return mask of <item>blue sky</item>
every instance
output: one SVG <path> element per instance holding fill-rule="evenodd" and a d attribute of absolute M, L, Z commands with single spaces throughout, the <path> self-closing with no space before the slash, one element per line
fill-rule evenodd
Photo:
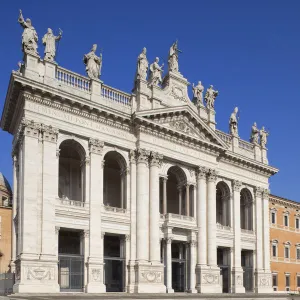
<path fill-rule="evenodd" d="M 1 19 L 0 36 L 1 36 L 0 109 L 1 113 L 3 107 L 11 70 L 17 68 L 17 63 L 22 59 L 21 46 L 22 29 L 17 21 L 19 8 L 23 10 L 24 18 L 30 18 L 39 35 L 39 53 L 43 53 L 41 39 L 49 26 L 57 34 L 60 27 L 63 31 L 63 37 L 59 46 L 57 60 L 60 65 L 76 72 L 84 74 L 83 55 L 89 51 L 93 43 L 98 43 L 98 48 L 103 48 L 103 57 L 102 80 L 107 84 L 126 91 L 131 91 L 136 64 L 136 58 L 144 46 L 148 49 L 148 59 L 151 63 L 157 55 L 166 61 L 169 47 L 175 39 L 179 39 L 179 48 L 183 51 L 179 59 L 180 72 L 192 83 L 201 80 L 205 88 L 212 84 L 220 92 L 215 104 L 216 112 L 217 128 L 227 132 L 229 116 L 236 105 L 240 108 L 239 134 L 248 141 L 252 124 L 255 120 L 260 128 L 263 124 L 270 132 L 268 147 L 268 153 L 270 164 L 279 168 L 280 172 L 271 179 L 271 189 L 272 193 L 300 202 L 300 196 L 298 192 L 300 159 L 299 150 L 299 116 L 300 104 L 299 100 L 300 40 L 300 1 L 255 0 L 249 1 L 234 0 L 162 1 L 55 1 L 26 1 L 14 0 L 1 3 L 0 15 Z M 12 177 L 11 143 L 12 138 L 8 133 L 0 131 L 0 169 L 11 183 Z"/>

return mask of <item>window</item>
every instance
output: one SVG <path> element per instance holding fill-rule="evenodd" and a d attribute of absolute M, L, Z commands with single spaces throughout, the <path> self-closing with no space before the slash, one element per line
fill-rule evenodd
<path fill-rule="evenodd" d="M 298 246 L 296 250 L 296 259 L 299 260 L 300 260 L 300 246 Z"/>
<path fill-rule="evenodd" d="M 289 245 L 286 245 L 285 248 L 285 252 L 284 250 L 285 255 L 285 259 L 289 259 L 290 257 L 290 249 Z"/>
<path fill-rule="evenodd" d="M 288 215 L 285 215 L 284 218 L 284 226 L 288 227 Z"/>
<path fill-rule="evenodd" d="M 272 224 L 275 224 L 276 222 L 276 214 L 277 213 L 273 212 L 271 214 L 271 220 Z"/>
<path fill-rule="evenodd" d="M 273 273 L 272 276 L 272 285 L 273 287 L 277 287 L 278 285 L 278 279 L 277 274 Z"/>
<path fill-rule="evenodd" d="M 289 291 L 290 285 L 290 274 L 286 274 L 285 277 L 285 281 L 286 291 Z"/>
<path fill-rule="evenodd" d="M 297 281 L 296 279 L 297 283 L 297 287 L 300 287 L 300 274 L 297 274 Z"/>
<path fill-rule="evenodd" d="M 278 245 L 274 244 L 272 246 L 272 255 L 273 257 L 277 257 L 277 246 Z"/>
<path fill-rule="evenodd" d="M 295 225 L 296 229 L 300 229 L 300 220 L 298 216 L 296 219 Z"/>

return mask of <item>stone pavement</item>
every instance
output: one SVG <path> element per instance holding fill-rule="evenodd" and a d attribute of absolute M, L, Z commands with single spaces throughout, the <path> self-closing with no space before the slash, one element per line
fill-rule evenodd
<path fill-rule="evenodd" d="M 263 299 L 272 300 L 276 299 L 289 300 L 300 300 L 300 295 L 271 294 L 204 294 L 191 294 L 185 293 L 163 294 L 135 294 L 115 293 L 97 294 L 75 293 L 61 293 L 57 294 L 24 294 L 10 295 L 6 297 L 0 297 L 0 300 L 54 300 L 63 299 L 67 300 L 86 299 L 92 300 L 101 299 L 117 300 L 124 299 L 132 300 L 130 299 L 141 299 L 145 300 L 156 299 L 164 299 L 168 300 L 187 299 L 191 300 L 202 299 L 200 300 L 219 299 L 233 300 L 242 299 L 250 300 Z"/>

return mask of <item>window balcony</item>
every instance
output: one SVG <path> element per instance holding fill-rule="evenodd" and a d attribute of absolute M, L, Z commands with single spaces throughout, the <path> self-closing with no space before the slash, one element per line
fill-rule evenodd
<path fill-rule="evenodd" d="M 160 216 L 160 220 L 164 222 L 165 225 L 180 228 L 192 229 L 196 227 L 196 221 L 194 217 L 176 214 L 170 213 L 168 213 L 164 215 L 161 214 Z"/>
<path fill-rule="evenodd" d="M 57 199 L 57 204 L 67 206 L 77 207 L 81 207 L 87 209 L 89 208 L 89 204 L 85 202 L 81 201 L 73 200 L 66 198 L 68 197 L 65 197 L 61 198 L 57 198 L 56 201 Z"/>

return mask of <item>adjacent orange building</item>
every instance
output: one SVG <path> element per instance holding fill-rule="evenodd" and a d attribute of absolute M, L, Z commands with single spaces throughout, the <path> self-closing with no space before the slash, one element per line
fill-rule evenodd
<path fill-rule="evenodd" d="M 285 292 L 300 291 L 300 203 L 283 198 L 271 194 L 269 198 L 270 218 L 270 242 L 272 279 L 274 291 Z"/>
<path fill-rule="evenodd" d="M 1 172 L 0 175 L 0 274 L 10 271 L 11 255 L 11 242 L 12 234 L 11 230 L 12 226 L 12 207 L 11 203 L 12 199 L 12 194 L 10 186 L 8 182 Z"/>

